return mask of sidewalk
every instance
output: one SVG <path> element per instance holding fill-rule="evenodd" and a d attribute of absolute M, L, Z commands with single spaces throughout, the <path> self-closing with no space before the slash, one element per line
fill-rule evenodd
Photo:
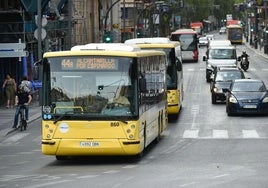
<path fill-rule="evenodd" d="M 244 45 L 248 47 L 249 49 L 253 51 L 259 55 L 263 56 L 264 58 L 268 59 L 268 54 L 265 54 L 264 52 L 264 48 L 263 46 L 260 50 L 260 46 L 259 43 L 256 50 L 253 45 L 252 47 L 249 43 L 249 42 L 250 41 L 246 42 L 245 43 L 246 39 L 242 39 L 244 40 Z"/>
<path fill-rule="evenodd" d="M 15 131 L 20 131 L 17 129 L 12 129 L 14 118 L 16 108 L 8 109 L 4 106 L 0 106 L 0 137 L 3 137 Z M 32 126 L 32 122 L 37 119 L 40 118 L 41 114 L 41 108 L 39 105 L 39 101 L 34 101 L 36 102 L 31 103 L 29 107 L 29 121 L 28 126 Z M 36 126 L 40 126 L 42 125 L 38 125 Z"/>

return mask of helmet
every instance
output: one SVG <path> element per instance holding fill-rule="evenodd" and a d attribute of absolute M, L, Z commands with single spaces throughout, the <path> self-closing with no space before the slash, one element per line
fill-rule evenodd
<path fill-rule="evenodd" d="M 246 54 L 246 51 L 241 52 L 244 54 Z"/>

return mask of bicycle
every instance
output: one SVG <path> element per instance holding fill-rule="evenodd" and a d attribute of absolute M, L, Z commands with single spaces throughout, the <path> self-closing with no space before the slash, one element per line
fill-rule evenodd
<path fill-rule="evenodd" d="M 20 127 L 19 125 L 20 131 L 22 131 L 27 129 L 27 122 L 25 114 L 25 110 L 26 106 L 24 105 L 20 105 L 20 109 L 19 113 L 20 117 Z"/>

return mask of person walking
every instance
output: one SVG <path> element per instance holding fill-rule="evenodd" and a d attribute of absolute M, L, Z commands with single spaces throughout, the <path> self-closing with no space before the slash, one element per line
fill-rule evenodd
<path fill-rule="evenodd" d="M 28 92 L 28 89 L 26 85 L 20 84 L 18 87 L 18 89 L 15 100 L 16 110 L 14 118 L 14 123 L 12 128 L 17 128 L 18 121 L 20 109 L 23 108 L 25 109 L 25 113 L 26 121 L 28 121 L 29 107 L 29 105 L 32 99 L 30 92 Z"/>
<path fill-rule="evenodd" d="M 15 96 L 16 90 L 16 83 L 14 79 L 13 79 L 9 73 L 8 75 L 7 73 L 6 78 L 3 84 L 3 89 L 5 90 L 7 101 L 6 108 L 13 108 Z"/>

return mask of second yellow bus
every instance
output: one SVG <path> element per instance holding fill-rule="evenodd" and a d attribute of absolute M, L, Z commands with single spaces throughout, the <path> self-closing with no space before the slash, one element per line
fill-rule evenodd
<path fill-rule="evenodd" d="M 181 51 L 181 47 L 179 42 L 175 41 L 171 41 L 167 38 L 163 37 L 155 37 L 153 38 L 140 38 L 130 39 L 125 41 L 126 44 L 134 44 L 138 45 L 141 49 L 144 49 L 149 50 L 147 49 L 156 50 L 160 50 L 165 52 L 167 57 L 167 77 L 166 81 L 167 89 L 168 113 L 169 115 L 173 115 L 177 116 L 179 113 L 182 107 L 183 97 L 184 92 L 183 89 L 183 71 Z"/>

